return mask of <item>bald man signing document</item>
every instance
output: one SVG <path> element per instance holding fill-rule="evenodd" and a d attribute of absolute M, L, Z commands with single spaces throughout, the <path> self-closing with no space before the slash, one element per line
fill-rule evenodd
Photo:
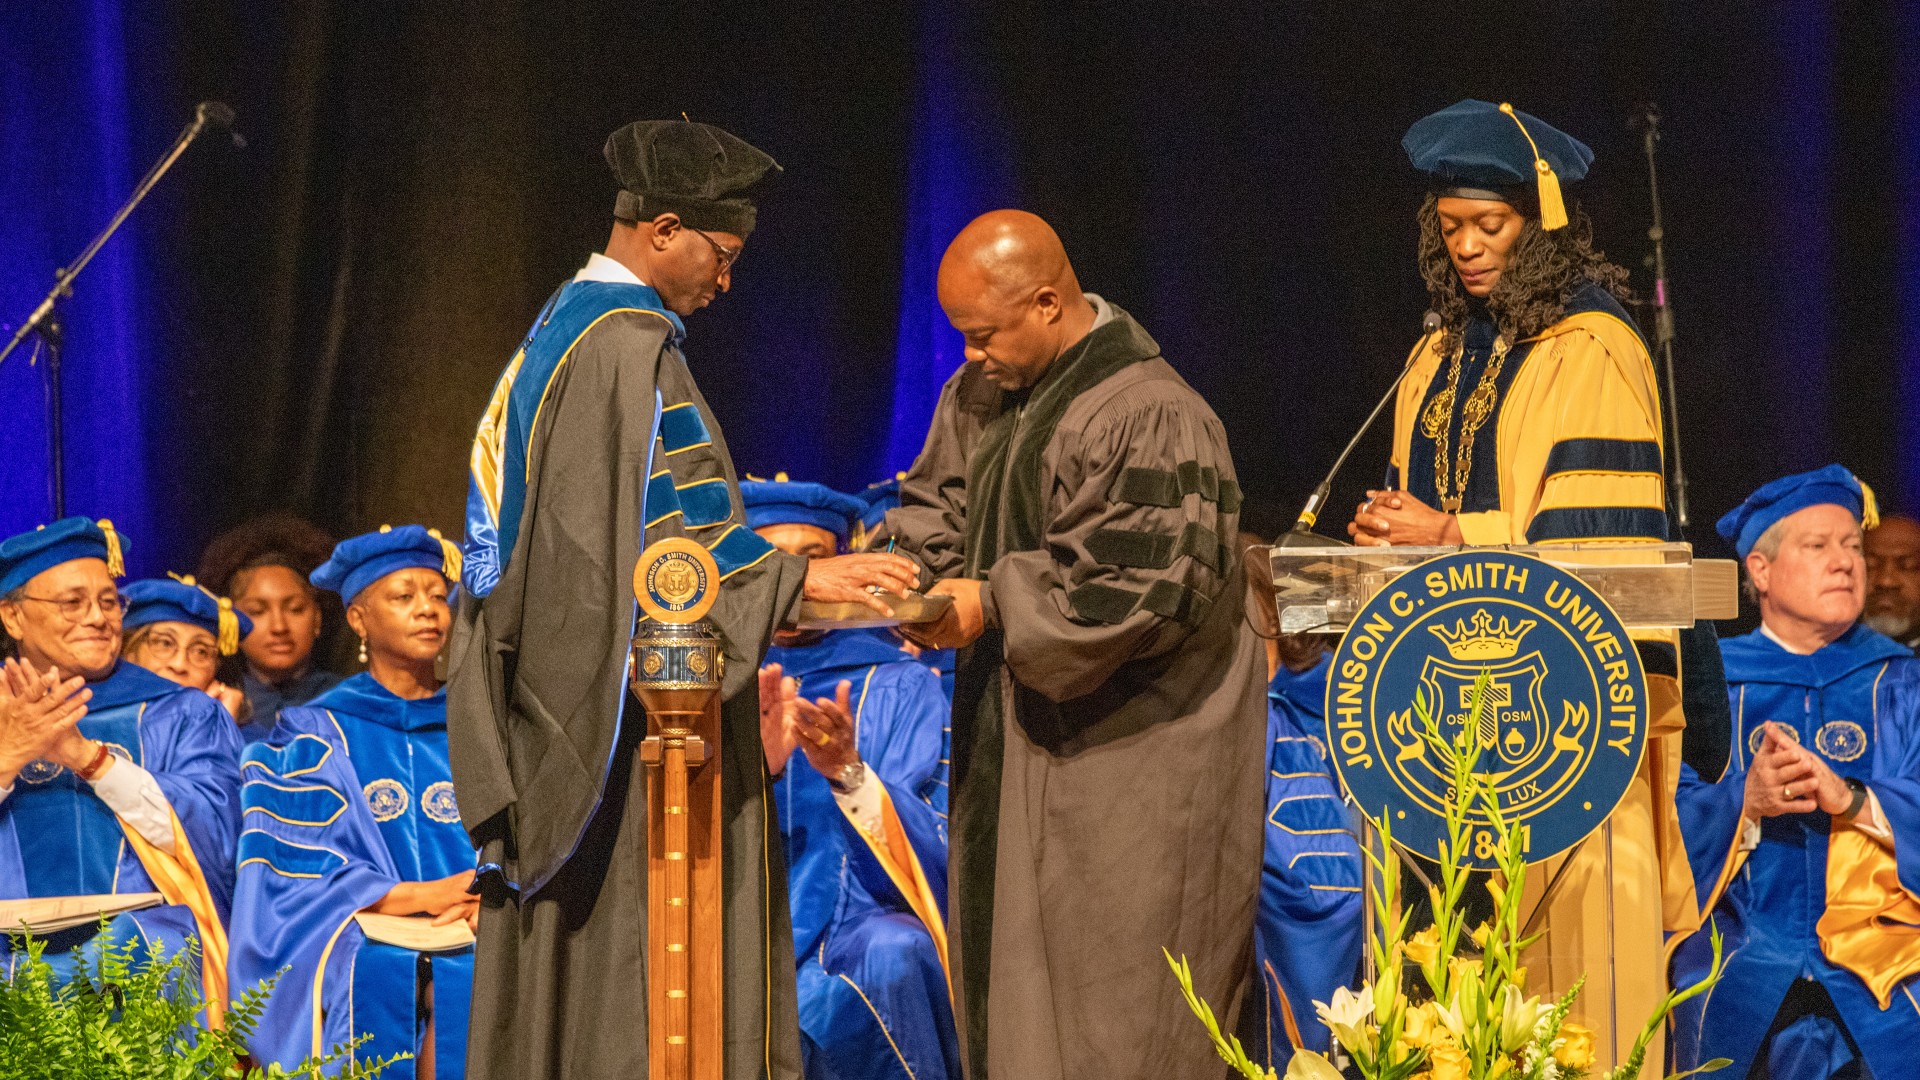
<path fill-rule="evenodd" d="M 928 647 L 967 647 L 958 665 L 952 731 L 950 948 L 968 1073 L 974 1080 L 1197 1077 L 1224 1073 L 1203 1031 L 1184 1006 L 1160 950 L 1191 958 L 1198 988 L 1232 1023 L 1251 974 L 1251 936 L 1262 854 L 1265 661 L 1241 618 L 1239 561 L 1229 556 L 1240 497 L 1222 424 L 1168 363 L 1149 334 L 1119 306 L 1081 290 L 1058 236 L 1035 215 L 1001 210 L 972 221 L 950 245 L 937 276 L 940 305 L 966 340 L 966 362 L 945 385 L 926 444 L 887 520 L 901 552 L 915 558 L 955 604 L 941 620 L 908 629 Z"/>

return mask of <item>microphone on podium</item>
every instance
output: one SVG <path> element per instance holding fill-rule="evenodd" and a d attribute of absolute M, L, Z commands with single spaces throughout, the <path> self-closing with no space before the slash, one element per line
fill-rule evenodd
<path fill-rule="evenodd" d="M 1329 546 L 1344 546 L 1346 542 L 1314 534 L 1312 530 L 1330 494 L 1331 485 L 1348 457 L 1381 414 L 1394 399 L 1412 363 L 1424 350 L 1428 342 L 1441 329 L 1442 319 L 1436 312 L 1429 310 L 1423 315 L 1422 326 L 1423 335 L 1410 355 L 1406 365 L 1348 443 L 1303 507 L 1293 527 L 1274 541 L 1275 547 Z"/>

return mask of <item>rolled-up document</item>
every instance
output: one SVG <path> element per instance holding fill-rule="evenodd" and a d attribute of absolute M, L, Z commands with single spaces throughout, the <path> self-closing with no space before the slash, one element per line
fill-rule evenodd
<path fill-rule="evenodd" d="M 84 925 L 96 924 L 102 918 L 164 904 L 164 898 L 157 892 L 127 893 L 0 900 L 0 932 L 17 932 L 24 930 L 42 936 Z"/>
<path fill-rule="evenodd" d="M 475 938 L 464 919 L 437 926 L 432 925 L 432 917 L 423 915 L 405 916 L 364 912 L 356 913 L 354 918 L 367 938 L 374 941 L 423 952 L 451 951 L 473 945 Z"/>

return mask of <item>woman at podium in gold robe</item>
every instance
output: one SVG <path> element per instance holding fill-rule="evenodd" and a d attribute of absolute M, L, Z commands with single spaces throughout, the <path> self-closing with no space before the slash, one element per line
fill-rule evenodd
<path fill-rule="evenodd" d="M 1468 100 L 1418 121 L 1402 141 L 1414 165 L 1434 179 L 1420 213 L 1420 267 L 1442 327 L 1411 358 L 1397 398 L 1391 468 L 1386 489 L 1369 492 L 1348 531 L 1362 545 L 1475 545 L 1658 542 L 1668 539 L 1660 400 L 1648 350 L 1625 307 L 1627 272 L 1593 248 L 1586 214 L 1562 201 L 1559 183 L 1583 178 L 1593 155 L 1580 141 L 1511 106 Z M 1535 927 L 1546 935 L 1526 956 L 1536 992 L 1562 994 L 1582 973 L 1588 978 L 1573 1015 L 1601 1034 L 1600 1064 L 1607 1064 L 1604 1032 L 1611 1030 L 1620 1060 L 1666 990 L 1663 931 L 1691 928 L 1692 887 L 1672 808 L 1684 726 L 1674 639 L 1643 642 L 1652 714 L 1648 748 L 1638 777 L 1608 823 L 1575 850 L 1534 868 L 1522 912 L 1541 909 Z"/>

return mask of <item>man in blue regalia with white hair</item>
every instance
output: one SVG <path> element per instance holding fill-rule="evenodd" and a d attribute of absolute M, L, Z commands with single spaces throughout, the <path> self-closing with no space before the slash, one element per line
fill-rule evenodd
<path fill-rule="evenodd" d="M 1914 1035 L 1920 1023 L 1920 747 L 1920 662 L 1904 647 L 1860 623 L 1866 586 L 1861 531 L 1877 518 L 1871 490 L 1836 465 L 1767 483 L 1718 523 L 1718 530 L 1745 561 L 1748 591 L 1761 608 L 1761 628 L 1723 644 L 1735 728 L 1729 762 L 1716 781 L 1684 768 L 1677 803 L 1702 906 L 1725 937 L 1726 970 L 1719 985 L 1685 1004 L 1673 1020 L 1678 1063 L 1683 1069 L 1720 1056 L 1733 1060 L 1727 1075 L 1796 1080 L 1911 1076 Z M 1711 963 L 1710 936 L 1704 930 L 1677 944 L 1674 985 L 1689 985 L 1703 976 Z"/>
<path fill-rule="evenodd" d="M 196 937 L 201 947 L 203 988 L 213 1023 L 219 1021 L 226 999 L 224 922 L 232 891 L 232 860 L 238 817 L 238 731 L 223 707 L 200 691 L 182 686 L 119 658 L 126 600 L 116 587 L 128 541 L 107 522 L 71 517 L 0 542 L 0 624 L 18 649 L 0 697 L 0 899 L 158 895 L 160 900 L 114 916 L 102 933 L 92 922 L 47 936 L 47 958 L 62 981 L 75 976 L 83 950 L 135 941 L 134 962 L 145 963 L 149 946 L 174 952 Z M 11 972 L 23 952 L 18 939 L 0 940 L 0 970 Z M 49 696 L 65 700 L 66 709 L 46 703 Z"/>
<path fill-rule="evenodd" d="M 783 631 L 776 635 L 762 674 L 763 739 L 787 855 L 804 1063 L 808 1078 L 960 1079 L 959 1050 L 948 986 L 945 920 L 948 701 L 937 674 L 905 651 L 890 628 Z M 747 524 L 777 548 L 807 558 L 828 558 L 846 546 L 864 507 L 859 499 L 813 483 L 787 482 L 783 474 L 775 480 L 742 483 Z"/>

